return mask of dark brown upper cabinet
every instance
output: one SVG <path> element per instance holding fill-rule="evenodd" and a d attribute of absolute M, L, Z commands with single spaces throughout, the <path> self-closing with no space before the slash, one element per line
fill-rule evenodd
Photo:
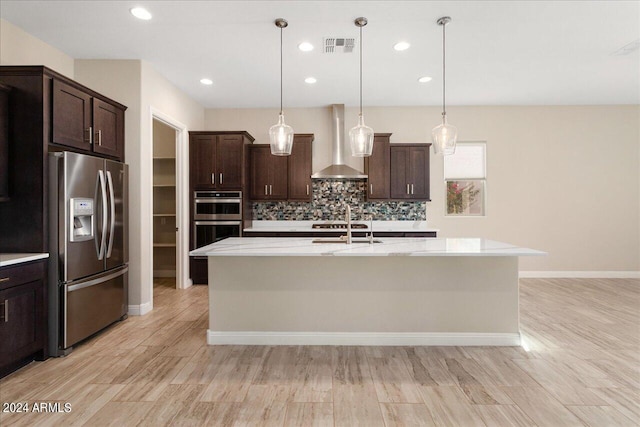
<path fill-rule="evenodd" d="M 111 157 L 124 161 L 124 107 L 114 102 L 109 102 L 105 99 L 100 99 L 91 92 L 74 83 L 53 78 L 52 138 L 50 143 Z"/>
<path fill-rule="evenodd" d="M 8 159 L 9 153 L 9 95 L 11 88 L 8 86 L 0 84 L 0 202 L 9 200 L 9 175 L 8 171 L 9 163 Z"/>
<path fill-rule="evenodd" d="M 98 153 L 118 158 L 124 158 L 124 110 L 118 108 L 99 99 L 93 98 L 93 150 Z"/>
<path fill-rule="evenodd" d="M 372 155 L 364 158 L 364 173 L 368 175 L 367 182 L 367 198 L 370 200 L 384 200 L 389 199 L 390 195 L 390 139 L 391 133 L 380 134 L 376 133 L 374 136 L 374 143 Z"/>
<path fill-rule="evenodd" d="M 250 146 L 250 198 L 253 200 L 287 200 L 288 194 L 288 156 L 275 156 L 271 154 L 270 146 L 265 144 Z"/>
<path fill-rule="evenodd" d="M 253 141 L 253 137 L 243 130 L 236 132 L 190 132 L 190 178 L 192 190 L 204 189 L 227 190 L 242 190 L 244 186 L 244 168 L 247 155 L 247 146 Z"/>
<path fill-rule="evenodd" d="M 429 150 L 430 144 L 402 144 L 390 146 L 390 193 L 391 199 L 420 200 L 430 200 L 429 171 Z"/>
<path fill-rule="evenodd" d="M 295 134 L 294 141 L 291 155 L 288 158 L 288 200 L 299 201 L 312 201 L 312 182 L 311 178 L 312 170 L 312 143 L 314 139 L 314 134 Z"/>

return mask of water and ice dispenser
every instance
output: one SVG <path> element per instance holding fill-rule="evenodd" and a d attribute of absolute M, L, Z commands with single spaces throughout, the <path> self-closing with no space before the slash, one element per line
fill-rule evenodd
<path fill-rule="evenodd" d="M 72 223 L 71 228 L 70 242 L 77 242 L 91 240 L 94 238 L 94 200 L 89 198 L 72 198 L 70 201 L 70 206 L 71 210 L 70 215 Z"/>

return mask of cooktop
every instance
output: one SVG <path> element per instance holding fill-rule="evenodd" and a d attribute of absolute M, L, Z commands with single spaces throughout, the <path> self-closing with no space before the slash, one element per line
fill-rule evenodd
<path fill-rule="evenodd" d="M 347 228 L 347 224 L 345 223 L 316 223 L 312 225 L 312 229 L 345 229 Z M 367 229 L 367 224 L 353 223 L 351 226 L 352 229 Z"/>

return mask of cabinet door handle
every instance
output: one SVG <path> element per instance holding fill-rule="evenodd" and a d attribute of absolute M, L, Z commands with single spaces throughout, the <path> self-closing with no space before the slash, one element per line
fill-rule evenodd
<path fill-rule="evenodd" d="M 269 185 L 269 195 L 272 195 L 272 185 Z"/>
<path fill-rule="evenodd" d="M 10 280 L 10 278 L 8 277 L 3 277 L 5 278 L 0 278 L 0 283 L 5 282 Z"/>
<path fill-rule="evenodd" d="M 5 324 L 6 323 L 8 322 L 9 312 L 9 300 L 3 300 L 5 301 L 1 304 L 3 307 L 2 313 L 3 319 L 0 319 L 0 320 L 4 320 Z"/>
<path fill-rule="evenodd" d="M 370 184 L 370 194 L 373 194 L 373 184 Z"/>
<path fill-rule="evenodd" d="M 91 125 L 90 127 L 86 129 L 87 134 L 87 138 L 86 139 L 89 144 L 92 144 L 93 131 Z"/>
<path fill-rule="evenodd" d="M 221 172 L 219 175 L 219 182 L 221 186 L 223 183 L 223 175 Z"/>
<path fill-rule="evenodd" d="M 100 147 L 101 145 L 101 141 L 102 139 L 101 134 L 102 136 L 101 130 L 97 130 L 96 134 L 97 136 L 97 142 Z"/>
<path fill-rule="evenodd" d="M 309 195 L 309 186 L 307 183 L 306 188 L 306 195 Z"/>
<path fill-rule="evenodd" d="M 406 184 L 407 188 L 406 189 L 406 193 L 409 194 L 410 194 L 410 184 Z"/>
<path fill-rule="evenodd" d="M 411 184 L 411 193 L 413 196 L 414 192 L 414 184 Z"/>
<path fill-rule="evenodd" d="M 263 194 L 268 195 L 268 185 L 265 185 L 265 193 Z"/>
<path fill-rule="evenodd" d="M 215 173 L 211 173 L 211 183 L 215 185 Z"/>

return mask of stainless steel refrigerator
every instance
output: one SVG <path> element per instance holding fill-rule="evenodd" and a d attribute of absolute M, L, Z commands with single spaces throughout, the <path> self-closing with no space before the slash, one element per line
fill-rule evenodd
<path fill-rule="evenodd" d="M 91 156 L 68 152 L 50 153 L 49 160 L 49 244 L 50 248 L 49 279 L 49 352 L 51 356 L 61 356 L 70 352 L 73 345 L 113 323 L 126 317 L 128 302 L 128 166 L 122 163 Z"/>

